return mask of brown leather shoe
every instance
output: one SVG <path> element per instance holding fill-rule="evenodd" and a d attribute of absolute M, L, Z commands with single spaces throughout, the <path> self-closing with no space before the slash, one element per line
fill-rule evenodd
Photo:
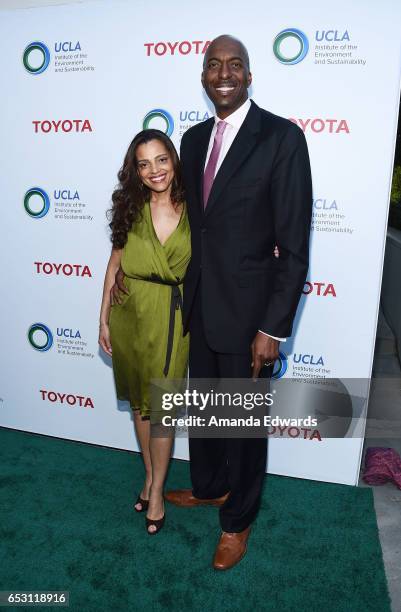
<path fill-rule="evenodd" d="M 214 555 L 213 564 L 214 569 L 219 570 L 226 570 L 236 565 L 245 556 L 247 549 L 247 542 L 251 527 L 250 525 L 248 528 L 238 533 L 234 533 L 222 532 L 221 536 Z"/>
<path fill-rule="evenodd" d="M 177 506 L 184 507 L 192 507 L 206 505 L 217 506 L 221 506 L 226 500 L 228 496 L 228 493 L 220 498 L 208 499 L 200 499 L 193 496 L 192 490 L 188 489 L 179 490 L 167 491 L 164 495 L 165 499 L 169 502 Z"/>

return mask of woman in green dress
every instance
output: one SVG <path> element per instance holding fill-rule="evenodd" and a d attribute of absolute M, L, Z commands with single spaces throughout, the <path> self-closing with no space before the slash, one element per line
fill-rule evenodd
<path fill-rule="evenodd" d="M 119 399 L 129 401 L 134 414 L 135 429 L 142 452 L 145 468 L 145 482 L 135 505 L 137 512 L 147 511 L 146 522 L 148 534 L 156 534 L 164 524 L 163 486 L 171 453 L 172 436 L 151 436 L 151 427 L 160 420 L 160 413 L 150 400 L 150 383 L 152 379 L 182 379 L 186 377 L 188 359 L 189 337 L 183 336 L 182 315 L 182 283 L 191 254 L 189 225 L 183 191 L 178 155 L 171 140 L 162 131 L 150 129 L 136 135 L 129 147 L 118 175 L 119 184 L 112 197 L 111 224 L 112 250 L 105 277 L 100 317 L 99 344 L 112 360 L 117 395 Z M 112 303 L 111 289 L 115 281 L 115 276 L 120 266 L 125 276 L 126 293 L 118 303 Z"/>

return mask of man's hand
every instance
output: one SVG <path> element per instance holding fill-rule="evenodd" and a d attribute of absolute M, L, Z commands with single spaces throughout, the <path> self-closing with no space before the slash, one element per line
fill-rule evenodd
<path fill-rule="evenodd" d="M 252 355 L 252 362 L 251 366 L 253 369 L 252 376 L 254 380 L 257 380 L 261 369 L 266 363 L 273 364 L 275 360 L 279 358 L 279 341 L 272 338 L 260 332 L 258 332 L 251 345 Z"/>
<path fill-rule="evenodd" d="M 127 289 L 124 284 L 124 280 L 125 276 L 123 271 L 121 267 L 120 267 L 116 275 L 115 279 L 115 283 L 112 287 L 110 291 L 110 301 L 112 306 L 116 303 L 121 304 L 122 300 L 120 292 L 124 293 L 128 295 L 130 293 Z"/>

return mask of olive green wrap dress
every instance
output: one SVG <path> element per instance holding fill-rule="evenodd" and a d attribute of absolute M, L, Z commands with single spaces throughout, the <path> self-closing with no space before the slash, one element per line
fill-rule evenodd
<path fill-rule="evenodd" d="M 126 277 L 124 282 L 130 294 L 122 296 L 122 303 L 113 305 L 110 312 L 109 322 L 113 370 L 118 400 L 128 400 L 132 409 L 139 409 L 141 416 L 152 418 L 152 408 L 150 399 L 150 380 L 155 379 L 184 379 L 187 373 L 189 345 L 189 335 L 183 336 L 182 309 L 182 285 L 191 254 L 190 231 L 186 205 L 184 204 L 179 222 L 176 228 L 162 246 L 153 227 L 150 204 L 145 203 L 141 217 L 133 224 L 122 252 L 121 265 Z"/>

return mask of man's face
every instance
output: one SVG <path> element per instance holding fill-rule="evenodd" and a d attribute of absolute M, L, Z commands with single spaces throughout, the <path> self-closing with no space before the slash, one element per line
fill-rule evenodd
<path fill-rule="evenodd" d="M 223 38 L 212 43 L 209 47 L 206 53 L 204 68 L 202 74 L 202 84 L 208 96 L 215 106 L 218 116 L 223 119 L 239 108 L 246 100 L 248 96 L 247 90 L 252 81 L 252 76 L 248 69 L 247 60 L 241 45 L 237 41 Z"/>

